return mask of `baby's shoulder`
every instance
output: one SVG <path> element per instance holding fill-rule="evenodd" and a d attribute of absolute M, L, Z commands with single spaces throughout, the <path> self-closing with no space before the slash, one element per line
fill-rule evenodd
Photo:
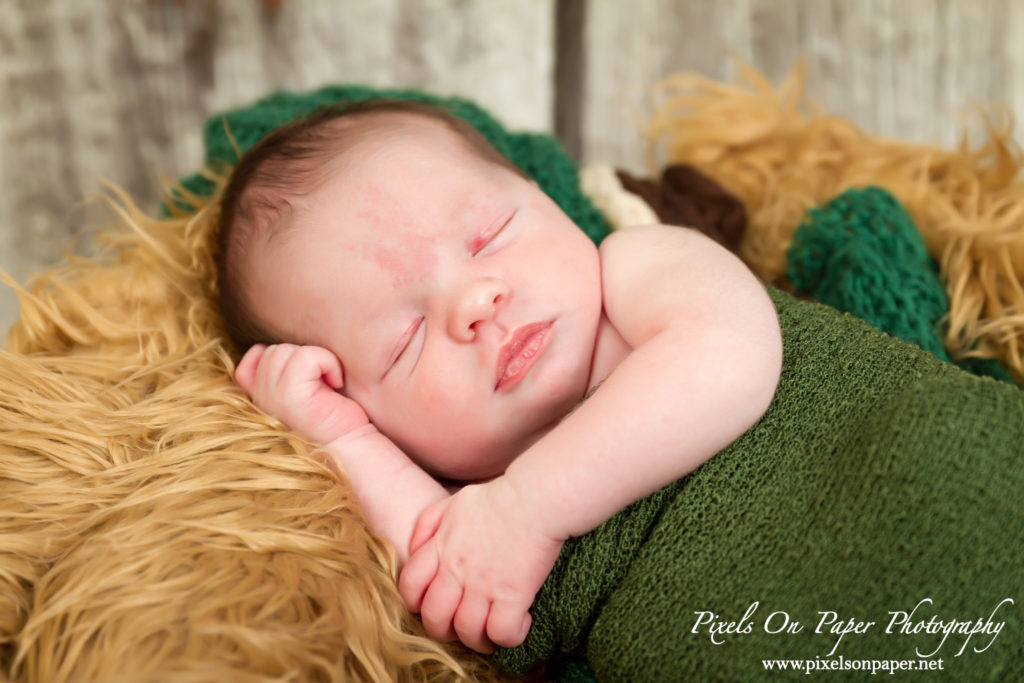
<path fill-rule="evenodd" d="M 695 301 L 706 301 L 705 311 L 715 310 L 720 301 L 734 296 L 741 291 L 758 292 L 763 297 L 763 288 L 746 266 L 733 254 L 713 240 L 697 230 L 667 225 L 648 225 L 620 229 L 605 239 L 599 247 L 603 299 L 608 316 L 633 317 L 650 310 L 654 316 L 666 316 L 678 310 L 692 309 Z"/>
<path fill-rule="evenodd" d="M 599 248 L 602 272 L 606 287 L 618 280 L 652 274 L 663 269 L 673 270 L 697 262 L 722 248 L 698 231 L 688 228 L 662 224 L 652 224 L 619 229 L 603 240 Z"/>
<path fill-rule="evenodd" d="M 602 259 L 609 257 L 618 258 L 627 255 L 649 252 L 665 252 L 669 255 L 700 247 L 706 242 L 710 240 L 700 232 L 690 228 L 665 224 L 651 224 L 619 228 L 603 240 L 599 248 Z"/>

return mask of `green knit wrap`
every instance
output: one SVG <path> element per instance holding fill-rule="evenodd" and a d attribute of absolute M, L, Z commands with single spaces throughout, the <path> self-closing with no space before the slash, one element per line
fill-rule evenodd
<path fill-rule="evenodd" d="M 886 634 L 890 611 L 910 611 L 924 597 L 935 602 L 916 616 L 984 620 L 1005 597 L 1015 600 L 996 615 L 1007 624 L 988 651 L 973 653 L 990 640 L 975 638 L 962 656 L 954 657 L 964 637 L 953 637 L 941 650 L 946 676 L 960 680 L 1022 680 L 1024 664 L 1024 393 L 1010 385 L 968 374 L 845 313 L 772 290 L 784 335 L 784 362 L 780 387 L 768 411 L 752 429 L 689 476 L 641 500 L 585 536 L 569 540 L 533 605 L 533 627 L 522 647 L 497 651 L 492 661 L 519 673 L 542 661 L 584 657 L 600 681 L 763 680 L 762 658 L 826 659 L 837 636 L 814 632 L 822 611 L 834 611 L 842 618 L 877 622 L 866 633 L 846 635 L 834 656 L 874 659 L 917 659 L 916 648 L 929 653 L 938 643 L 936 636 Z M 750 633 L 724 637 L 727 643 L 713 646 L 706 632 L 692 633 L 698 611 L 712 611 L 725 621 L 739 621 L 754 602 L 759 602 Z M 763 629 L 766 617 L 781 610 L 804 626 L 797 634 L 770 634 Z M 932 679 L 936 674 L 900 671 L 900 680 Z"/>
<path fill-rule="evenodd" d="M 949 310 L 948 298 L 940 275 L 911 216 L 890 192 L 878 187 L 847 190 L 823 206 L 810 209 L 795 233 L 787 254 L 787 276 L 799 292 L 868 321 L 880 329 L 931 352 L 939 359 L 952 362 L 943 344 L 945 317 Z M 976 374 L 991 376 L 1007 382 L 1014 382 L 1008 371 L 995 360 L 971 358 L 958 361 L 960 367 Z"/>
<path fill-rule="evenodd" d="M 505 156 L 530 176 L 595 243 L 599 243 L 611 230 L 604 217 L 581 191 L 575 166 L 555 139 L 551 135 L 528 133 L 510 133 L 485 111 L 471 102 L 457 97 L 442 98 L 414 90 L 389 90 L 347 85 L 326 87 L 307 93 L 279 91 L 248 105 L 209 117 L 204 127 L 205 165 L 219 172 L 237 163 L 239 151 L 244 152 L 273 129 L 325 106 L 341 106 L 373 98 L 388 98 L 419 101 L 436 105 L 468 121 Z M 188 190 L 200 196 L 207 196 L 213 192 L 213 183 L 197 173 L 183 179 L 182 184 Z"/>

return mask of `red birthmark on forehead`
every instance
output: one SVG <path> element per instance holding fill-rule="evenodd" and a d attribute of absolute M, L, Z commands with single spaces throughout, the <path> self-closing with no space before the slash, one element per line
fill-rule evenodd
<path fill-rule="evenodd" d="M 360 227 L 368 232 L 369 242 L 361 251 L 392 277 L 392 285 L 397 288 L 416 282 L 425 282 L 433 277 L 438 261 L 436 236 L 422 231 L 426 229 L 412 212 L 407 209 L 395 194 L 372 185 L 365 189 L 365 199 L 357 214 Z"/>
<path fill-rule="evenodd" d="M 438 259 L 434 246 L 436 242 L 434 238 L 417 234 L 407 235 L 405 240 L 397 245 L 374 244 L 370 246 L 370 255 L 381 268 L 391 274 L 393 286 L 397 288 L 416 282 L 427 282 L 433 277 Z"/>

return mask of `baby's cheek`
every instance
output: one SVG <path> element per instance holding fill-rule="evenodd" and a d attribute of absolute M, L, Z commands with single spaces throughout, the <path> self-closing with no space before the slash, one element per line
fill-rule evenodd
<path fill-rule="evenodd" d="M 431 385 L 418 387 L 412 394 L 414 405 L 417 410 L 428 415 L 439 415 L 451 410 L 454 403 L 451 392 L 442 387 L 432 383 Z"/>
<path fill-rule="evenodd" d="M 460 479 L 479 477 L 479 468 L 490 452 L 500 445 L 501 437 L 494 428 L 493 419 L 489 419 L 479 402 L 460 395 L 454 389 L 435 388 L 414 393 L 416 434 L 410 438 L 420 459 L 427 466 L 450 477 Z"/>
<path fill-rule="evenodd" d="M 404 397 L 405 403 L 401 412 L 404 413 L 408 422 L 417 426 L 419 443 L 434 445 L 443 440 L 452 427 L 461 421 L 464 407 L 456 390 L 439 384 L 431 383 L 409 388 Z"/>
<path fill-rule="evenodd" d="M 454 417 L 458 412 L 457 399 L 443 387 L 422 385 L 408 388 L 403 397 L 402 413 L 407 423 L 415 426 L 418 442 L 426 444 L 435 442 L 441 433 L 447 432 L 451 423 L 457 421 Z"/>

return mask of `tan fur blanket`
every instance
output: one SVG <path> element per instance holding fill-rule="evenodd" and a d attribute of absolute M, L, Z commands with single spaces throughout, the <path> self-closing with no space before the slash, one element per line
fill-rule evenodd
<path fill-rule="evenodd" d="M 391 553 L 368 533 L 347 484 L 339 481 L 308 446 L 254 408 L 230 380 L 234 361 L 220 341 L 219 320 L 210 296 L 213 279 L 210 240 L 215 218 L 213 207 L 167 221 L 150 220 L 123 195 L 111 203 L 111 224 L 98 236 L 104 255 L 92 260 L 76 259 L 20 288 L 21 314 L 0 357 L 0 677 L 19 681 L 116 680 L 292 681 L 489 679 L 495 677 L 476 657 L 432 643 L 405 609 L 395 589 Z"/>

